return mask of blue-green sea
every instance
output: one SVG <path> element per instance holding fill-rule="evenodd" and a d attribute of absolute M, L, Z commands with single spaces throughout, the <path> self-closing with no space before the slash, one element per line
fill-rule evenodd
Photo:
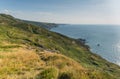
<path fill-rule="evenodd" d="M 65 35 L 70 37 L 78 39 L 79 38 L 86 39 L 87 44 L 86 42 L 86 44 L 90 46 L 92 52 L 95 53 L 96 53 L 109 61 L 117 64 L 120 65 L 120 26 L 118 25 L 71 25 L 67 24 L 69 25 L 59 25 L 58 27 L 51 29 L 51 30 Z"/>

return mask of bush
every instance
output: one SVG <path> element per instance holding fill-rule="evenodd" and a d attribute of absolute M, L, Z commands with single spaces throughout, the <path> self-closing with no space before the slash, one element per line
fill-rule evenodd
<path fill-rule="evenodd" d="M 37 79 L 57 79 L 58 75 L 58 70 L 55 68 L 50 68 L 46 69 L 39 74 L 38 75 L 36 78 Z"/>
<path fill-rule="evenodd" d="M 74 79 L 71 73 L 70 73 L 65 72 L 61 74 L 58 79 Z"/>

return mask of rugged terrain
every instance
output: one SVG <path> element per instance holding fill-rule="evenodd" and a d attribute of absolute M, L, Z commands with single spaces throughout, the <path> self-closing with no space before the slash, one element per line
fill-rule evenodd
<path fill-rule="evenodd" d="M 22 20 L 17 19 L 9 15 L 4 14 L 0 14 L 0 79 L 120 79 L 120 67 L 114 64 L 107 61 L 98 55 L 94 54 L 90 52 L 89 47 L 83 44 L 82 42 L 75 39 L 70 38 L 60 34 L 52 32 L 44 28 L 39 26 L 33 25 Z"/>

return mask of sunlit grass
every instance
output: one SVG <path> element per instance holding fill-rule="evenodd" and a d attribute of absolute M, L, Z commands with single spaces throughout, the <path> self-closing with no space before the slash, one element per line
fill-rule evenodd
<path fill-rule="evenodd" d="M 120 71 L 120 67 L 112 63 L 110 63 L 104 59 L 97 55 L 92 53 L 88 50 L 88 46 L 85 45 L 75 39 L 69 38 L 60 34 L 55 33 L 39 27 L 29 24 L 25 23 L 10 16 L 4 15 L 4 17 L 0 15 L 0 79 L 35 79 L 41 77 L 49 78 L 53 77 L 59 79 L 108 79 L 119 79 L 120 75 L 119 76 Z M 48 74 L 48 77 L 43 76 Z"/>

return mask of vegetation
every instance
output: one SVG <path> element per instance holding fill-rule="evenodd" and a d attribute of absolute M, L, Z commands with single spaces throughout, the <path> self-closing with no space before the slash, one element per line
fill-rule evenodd
<path fill-rule="evenodd" d="M 54 68 L 50 68 L 43 70 L 39 75 L 38 73 L 37 79 L 57 79 L 58 73 L 58 71 Z"/>
<path fill-rule="evenodd" d="M 97 55 L 92 53 L 89 51 L 89 47 L 85 45 L 80 41 L 64 36 L 60 34 L 49 31 L 46 29 L 27 23 L 22 20 L 19 20 L 9 15 L 4 14 L 0 14 L 0 79 L 120 79 L 120 67 L 114 64 L 109 62 Z"/>
<path fill-rule="evenodd" d="M 45 28 L 49 30 L 49 29 L 57 27 L 58 25 L 54 23 L 50 23 L 40 22 L 31 21 L 23 20 L 24 22 L 38 26 Z"/>

